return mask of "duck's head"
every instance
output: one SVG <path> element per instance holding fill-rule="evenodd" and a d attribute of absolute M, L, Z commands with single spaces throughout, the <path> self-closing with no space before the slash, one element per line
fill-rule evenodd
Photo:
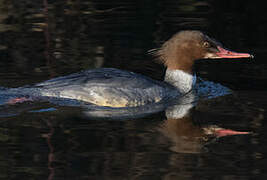
<path fill-rule="evenodd" d="M 158 56 L 159 60 L 166 65 L 168 69 L 175 69 L 182 70 L 189 73 L 192 73 L 192 67 L 195 61 L 199 59 L 203 59 L 210 58 L 208 59 L 227 58 L 252 58 L 253 56 L 247 53 L 239 53 L 228 50 L 222 47 L 221 43 L 218 42 L 199 31 L 185 30 L 187 31 L 181 31 L 176 34 L 163 44 L 161 48 L 155 53 Z"/>

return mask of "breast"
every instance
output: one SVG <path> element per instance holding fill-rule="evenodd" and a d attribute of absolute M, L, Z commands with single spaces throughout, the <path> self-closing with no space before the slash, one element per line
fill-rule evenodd
<path fill-rule="evenodd" d="M 148 104 L 161 102 L 166 101 L 170 98 L 177 95 L 175 89 L 171 86 L 163 82 L 153 80 L 153 79 L 134 73 L 111 68 L 101 68 L 103 69 L 90 70 L 50 80 L 36 85 L 37 87 L 42 89 L 42 96 L 56 97 L 74 99 L 94 104 L 98 106 L 117 107 L 133 107 L 140 106 Z"/>

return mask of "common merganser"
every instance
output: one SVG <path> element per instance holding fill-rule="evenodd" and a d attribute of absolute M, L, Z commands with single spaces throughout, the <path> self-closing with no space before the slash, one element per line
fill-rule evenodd
<path fill-rule="evenodd" d="M 18 88 L 12 90 L 14 91 L 36 97 L 40 96 L 73 99 L 86 102 L 97 106 L 106 107 L 113 107 L 117 108 L 122 107 L 136 107 L 160 102 L 167 99 L 171 99 L 177 97 L 182 94 L 188 93 L 194 86 L 196 81 L 196 77 L 193 72 L 192 67 L 196 60 L 207 58 L 251 58 L 252 55 L 245 53 L 238 53 L 224 49 L 221 44 L 199 31 L 194 31 L 189 30 L 185 31 L 180 31 L 163 44 L 162 47 L 155 51 L 154 53 L 158 58 L 167 68 L 164 81 L 158 81 L 142 75 L 131 72 L 121 70 L 112 68 L 103 68 L 84 71 L 65 76 L 52 79 L 35 85 L 28 88 Z"/>

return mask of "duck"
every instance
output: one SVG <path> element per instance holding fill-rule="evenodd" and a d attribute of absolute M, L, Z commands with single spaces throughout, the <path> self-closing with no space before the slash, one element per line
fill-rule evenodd
<path fill-rule="evenodd" d="M 166 68 L 165 76 L 163 81 L 159 81 L 143 75 L 123 70 L 112 68 L 100 68 L 87 70 L 65 76 L 59 77 L 39 83 L 29 87 L 14 88 L 8 90 L 33 97 L 49 97 L 62 98 L 81 101 L 97 106 L 102 107 L 122 108 L 123 107 L 136 107 L 163 102 L 173 99 L 189 92 L 196 86 L 196 76 L 193 70 L 193 65 L 200 59 L 237 58 L 254 58 L 250 53 L 238 53 L 224 48 L 222 44 L 206 35 L 200 31 L 194 30 L 184 30 L 175 34 L 160 47 L 152 52 L 156 57 Z"/>

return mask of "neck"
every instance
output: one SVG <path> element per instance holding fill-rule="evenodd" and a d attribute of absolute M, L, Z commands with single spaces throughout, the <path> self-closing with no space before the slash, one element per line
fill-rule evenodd
<path fill-rule="evenodd" d="M 171 69 L 167 69 L 166 72 L 165 77 L 165 81 L 174 86 L 179 90 L 179 92 L 183 93 L 183 94 L 188 92 L 192 89 L 195 84 L 196 80 L 196 76 L 178 69 L 175 70 Z"/>

